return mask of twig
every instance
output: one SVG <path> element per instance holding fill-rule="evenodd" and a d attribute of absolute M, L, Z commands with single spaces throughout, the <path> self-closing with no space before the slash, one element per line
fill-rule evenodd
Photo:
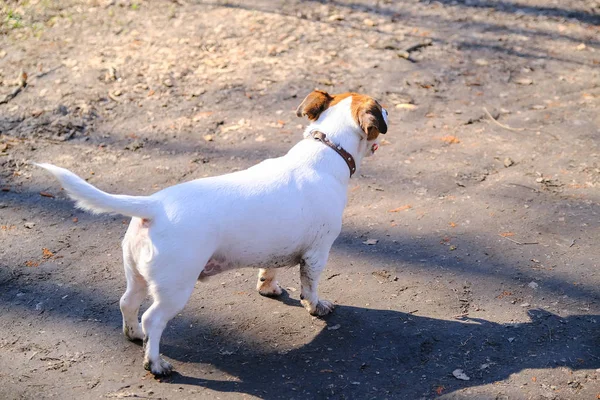
<path fill-rule="evenodd" d="M 405 51 L 409 53 L 412 52 L 413 52 L 423 47 L 426 47 L 432 45 L 432 40 L 430 39 L 426 39 L 421 42 L 406 49 Z"/>
<path fill-rule="evenodd" d="M 528 245 L 539 244 L 539 242 L 520 242 L 510 238 L 506 236 L 502 236 L 500 233 L 499 236 L 512 242 L 519 245 Z"/>
<path fill-rule="evenodd" d="M 519 132 L 526 130 L 523 128 L 513 128 L 507 125 L 501 123 L 496 120 L 489 112 L 486 108 L 487 107 L 483 107 L 484 112 L 485 112 L 490 119 L 496 124 L 502 128 L 512 131 Z"/>
<path fill-rule="evenodd" d="M 573 247 L 573 246 L 575 243 L 575 239 L 573 239 L 570 245 L 569 246 L 569 247 Z"/>
<path fill-rule="evenodd" d="M 473 338 L 473 337 L 472 333 L 464 342 L 461 342 L 461 347 L 464 347 L 467 343 L 467 342 Z"/>
<path fill-rule="evenodd" d="M 600 361 L 600 357 L 598 357 L 592 354 L 588 351 L 588 355 L 589 355 L 594 358 L 597 359 L 599 359 Z"/>
<path fill-rule="evenodd" d="M 27 86 L 27 73 L 21 71 L 18 78 L 19 82 L 18 86 L 12 92 L 7 95 L 6 95 L 4 99 L 0 100 L 0 104 L 5 104 L 7 103 L 18 95 L 22 90 L 24 88 Z"/>
<path fill-rule="evenodd" d="M 483 109 L 487 115 L 494 123 L 503 128 L 511 131 L 520 132 L 529 130 L 530 131 L 540 131 L 543 127 L 544 126 L 539 126 L 535 128 L 514 128 L 507 125 L 501 123 L 490 114 L 488 110 L 484 107 L 483 108 Z M 551 133 L 547 132 L 544 132 L 547 134 L 552 137 L 556 140 L 560 140 L 557 136 Z"/>
<path fill-rule="evenodd" d="M 400 57 L 410 61 L 414 63 L 417 61 L 412 58 L 411 59 L 410 53 L 411 53 L 420 49 L 423 47 L 426 47 L 432 45 L 432 41 L 431 39 L 427 39 L 425 40 L 412 46 L 411 46 L 404 50 L 402 50 L 397 53 L 398 57 Z"/>
<path fill-rule="evenodd" d="M 463 319 L 469 315 L 468 311 L 467 313 L 466 311 L 465 313 L 459 314 L 452 316 L 452 318 L 457 319 Z"/>
<path fill-rule="evenodd" d="M 33 78 L 40 78 L 44 77 L 49 74 L 61 68 L 62 66 L 63 65 L 59 65 L 55 67 L 48 70 L 44 72 L 41 72 L 35 75 Z"/>
<path fill-rule="evenodd" d="M 109 91 L 108 93 L 108 97 L 114 101 L 118 103 L 122 102 L 121 101 L 119 98 Z"/>
<path fill-rule="evenodd" d="M 533 191 L 537 193 L 541 193 L 540 192 L 539 190 L 529 186 L 516 183 L 509 183 L 508 185 L 516 186 L 517 187 L 521 187 L 532 190 Z"/>

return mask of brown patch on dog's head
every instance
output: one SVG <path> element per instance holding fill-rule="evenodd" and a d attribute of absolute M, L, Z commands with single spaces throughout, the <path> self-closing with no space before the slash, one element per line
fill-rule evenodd
<path fill-rule="evenodd" d="M 307 116 L 311 121 L 315 121 L 319 118 L 320 114 L 328 108 L 333 97 L 326 92 L 319 90 L 315 90 L 308 95 L 302 102 L 298 107 L 295 114 L 299 117 Z"/>
<path fill-rule="evenodd" d="M 367 140 L 375 140 L 379 134 L 385 134 L 387 131 L 387 124 L 383 114 L 382 106 L 374 99 L 370 96 L 349 92 L 335 95 L 331 95 L 324 91 L 315 90 L 306 97 L 297 109 L 296 113 L 298 117 L 306 116 L 312 121 L 316 121 L 323 112 L 330 107 L 332 107 L 348 97 L 352 97 L 351 112 L 353 118 L 367 136 Z"/>
<path fill-rule="evenodd" d="M 378 102 L 369 96 L 359 95 L 353 95 L 352 106 L 352 114 L 355 120 L 367 136 L 367 140 L 375 140 L 379 134 L 385 134 L 387 131 L 387 124 L 383 114 L 383 108 Z"/>

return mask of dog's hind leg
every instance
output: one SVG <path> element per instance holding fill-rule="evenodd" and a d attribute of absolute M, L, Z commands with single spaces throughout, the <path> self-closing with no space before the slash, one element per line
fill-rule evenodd
<path fill-rule="evenodd" d="M 277 271 L 275 268 L 265 269 L 260 268 L 258 276 L 257 289 L 261 295 L 269 297 L 274 297 L 278 296 L 282 294 L 282 290 L 279 284 L 276 279 L 276 275 Z"/>
<path fill-rule="evenodd" d="M 183 309 L 189 298 L 193 290 L 196 281 L 197 271 L 195 276 L 183 273 L 185 271 L 189 272 L 191 268 L 182 267 L 175 271 L 169 275 L 163 275 L 158 279 L 152 280 L 151 293 L 155 301 L 147 311 L 142 315 L 142 327 L 145 335 L 144 340 L 145 353 L 144 362 L 144 368 L 153 374 L 158 376 L 171 374 L 172 369 L 172 365 L 160 357 L 159 350 L 160 340 L 163 332 L 168 322 L 179 312 Z"/>
<path fill-rule="evenodd" d="M 323 316 L 331 312 L 334 308 L 334 304 L 330 301 L 319 299 L 317 291 L 320 276 L 325 267 L 329 253 L 329 247 L 327 250 L 323 250 L 308 252 L 304 255 L 301 261 L 300 266 L 301 294 L 301 304 L 308 310 L 311 315 Z"/>
<path fill-rule="evenodd" d="M 123 318 L 123 331 L 126 337 L 131 340 L 143 340 L 144 336 L 143 330 L 138 318 L 139 309 L 141 304 L 146 297 L 148 290 L 146 280 L 136 271 L 134 262 L 128 254 L 128 250 L 124 250 L 124 265 L 127 284 L 127 288 L 120 300 L 120 307 Z"/>

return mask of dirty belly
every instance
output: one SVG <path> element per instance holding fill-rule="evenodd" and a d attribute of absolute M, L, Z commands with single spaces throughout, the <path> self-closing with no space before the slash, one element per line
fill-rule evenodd
<path fill-rule="evenodd" d="M 214 256 L 209 260 L 200 274 L 197 280 L 203 280 L 203 279 L 220 273 L 229 270 L 240 268 L 277 268 L 294 266 L 300 264 L 301 260 L 301 256 L 298 254 L 291 254 L 293 255 L 279 256 L 268 256 L 263 260 L 251 262 L 244 262 L 236 260 L 230 260 L 222 256 Z"/>

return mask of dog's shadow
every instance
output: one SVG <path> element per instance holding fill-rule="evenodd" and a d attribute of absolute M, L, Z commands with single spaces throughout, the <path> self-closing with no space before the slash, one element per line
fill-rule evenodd
<path fill-rule="evenodd" d="M 218 345 L 207 346 L 202 336 L 191 337 L 194 333 L 179 335 L 184 327 L 177 327 L 179 336 L 166 339 L 161 350 L 175 360 L 196 363 L 206 363 L 238 379 L 235 381 L 202 379 L 175 373 L 164 382 L 196 385 L 223 392 L 240 392 L 266 399 L 293 398 L 420 398 L 503 380 L 524 369 L 548 369 L 564 366 L 574 370 L 600 368 L 600 315 L 579 315 L 563 318 L 543 310 L 529 310 L 530 322 L 518 324 L 500 324 L 480 319 L 446 320 L 424 317 L 397 311 L 338 306 L 334 313 L 326 318 L 326 325 L 312 341 L 300 347 L 282 351 L 259 349 L 237 344 L 241 338 L 230 334 L 218 339 L 221 345 L 230 345 L 238 348 L 233 354 L 220 352 Z M 459 380 L 451 373 L 461 368 L 470 380 Z M 286 304 L 298 306 L 299 302 L 284 294 L 281 299 Z"/>

